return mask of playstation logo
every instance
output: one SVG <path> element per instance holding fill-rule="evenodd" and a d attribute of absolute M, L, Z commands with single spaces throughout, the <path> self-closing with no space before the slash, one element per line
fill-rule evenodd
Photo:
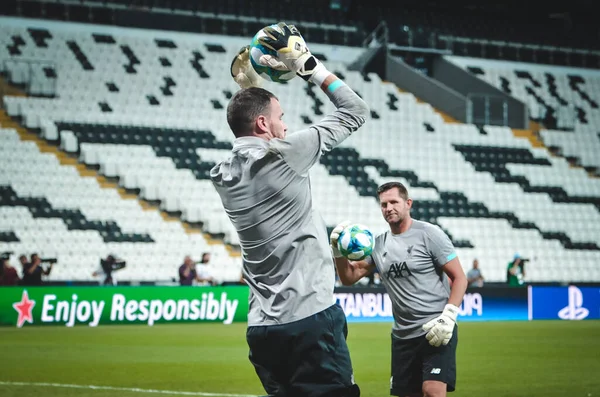
<path fill-rule="evenodd" d="M 589 314 L 589 310 L 583 307 L 583 297 L 582 293 L 580 289 L 574 286 L 568 286 L 568 305 L 559 311 L 558 315 L 560 319 L 567 320 L 581 320 L 586 318 Z"/>

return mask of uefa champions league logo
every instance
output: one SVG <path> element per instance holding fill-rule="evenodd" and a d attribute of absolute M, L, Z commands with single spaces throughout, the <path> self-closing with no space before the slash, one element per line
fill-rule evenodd
<path fill-rule="evenodd" d="M 559 311 L 558 314 L 559 318 L 566 320 L 581 320 L 586 318 L 589 314 L 589 310 L 583 307 L 583 297 L 582 293 L 580 289 L 574 286 L 568 286 L 568 305 Z"/>

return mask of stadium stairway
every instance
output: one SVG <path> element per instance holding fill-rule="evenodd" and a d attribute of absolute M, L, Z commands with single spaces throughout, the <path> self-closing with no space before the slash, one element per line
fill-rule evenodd
<path fill-rule="evenodd" d="M 535 124 L 534 122 L 530 122 L 530 129 L 512 129 L 514 137 L 526 139 L 531 143 L 532 147 L 539 148 L 543 148 L 547 149 L 550 154 L 551 152 L 544 144 L 542 140 L 540 139 L 539 134 L 539 128 L 536 133 L 536 127 L 531 124 Z"/>
<path fill-rule="evenodd" d="M 27 96 L 21 89 L 8 83 L 1 75 L 0 77 L 0 97 L 3 97 L 5 95 L 12 96 L 23 97 Z"/>
<path fill-rule="evenodd" d="M 57 144 L 53 144 L 42 138 L 37 134 L 27 129 L 9 116 L 4 110 L 0 108 L 0 126 L 4 128 L 11 128 L 17 131 L 22 141 L 33 141 L 42 153 L 52 153 L 58 160 L 61 165 L 70 166 L 74 167 L 81 177 L 94 177 L 102 188 L 116 190 L 120 197 L 124 200 L 137 200 L 142 208 L 146 211 L 156 211 L 167 222 L 179 222 L 187 234 L 202 234 L 207 243 L 211 245 L 216 244 L 223 244 L 231 257 L 238 257 L 241 255 L 239 246 L 235 246 L 227 243 L 217 236 L 212 235 L 203 231 L 201 224 L 192 224 L 184 221 L 177 216 L 161 209 L 157 203 L 148 201 L 143 199 L 136 194 L 120 187 L 116 181 L 107 179 L 106 177 L 100 174 L 94 169 L 78 161 L 77 157 L 71 155 L 60 149 Z M 26 95 L 17 87 L 9 84 L 2 80 L 2 89 L 7 95 L 22 96 Z"/>
<path fill-rule="evenodd" d="M 532 147 L 545 149 L 551 156 L 565 158 L 569 163 L 571 168 L 575 168 L 584 170 L 590 178 L 600 178 L 600 175 L 593 171 L 587 169 L 579 164 L 571 158 L 563 156 L 559 151 L 554 150 L 546 145 L 542 139 L 540 132 L 544 127 L 539 123 L 534 121 L 530 121 L 530 129 L 512 129 L 513 135 L 518 138 L 526 139 L 530 142 Z"/>

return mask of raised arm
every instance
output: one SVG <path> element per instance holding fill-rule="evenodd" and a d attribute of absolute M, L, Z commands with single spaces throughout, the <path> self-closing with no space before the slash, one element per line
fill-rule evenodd
<path fill-rule="evenodd" d="M 349 87 L 335 75 L 327 71 L 327 76 L 319 86 L 322 90 L 336 107 L 336 111 L 326 117 L 311 127 L 317 130 L 321 137 L 321 150 L 328 151 L 337 146 L 365 123 L 370 111 L 366 103 Z"/>
<path fill-rule="evenodd" d="M 313 127 L 326 130 L 332 134 L 325 134 L 323 145 L 329 150 L 338 144 L 364 123 L 369 115 L 369 109 L 365 102 L 353 91 L 344 84 L 338 77 L 333 74 L 311 53 L 297 28 L 293 25 L 288 25 L 280 22 L 276 27 L 265 27 L 266 36 L 259 39 L 261 44 L 277 52 L 277 58 L 268 55 L 261 57 L 260 62 L 270 66 L 286 68 L 293 71 L 303 79 L 320 87 L 327 95 L 338 110 Z"/>
<path fill-rule="evenodd" d="M 370 274 L 375 269 L 375 265 L 370 264 L 366 261 L 350 261 L 342 256 L 340 257 L 335 257 L 335 263 L 338 275 L 341 282 L 344 286 L 350 286 L 354 284 L 364 277 Z"/>
<path fill-rule="evenodd" d="M 295 26 L 281 23 L 274 27 L 265 28 L 266 36 L 259 39 L 262 45 L 277 51 L 277 58 L 267 55 L 261 57 L 260 62 L 273 67 L 281 67 L 292 70 L 305 80 L 318 86 L 335 106 L 336 110 L 315 124 L 306 129 L 290 134 L 285 140 L 272 140 L 272 148 L 282 154 L 287 163 L 300 174 L 304 173 L 314 164 L 318 161 L 321 154 L 334 148 L 364 124 L 370 113 L 369 107 L 357 94 L 340 79 L 328 70 L 309 50 L 304 40 Z"/>

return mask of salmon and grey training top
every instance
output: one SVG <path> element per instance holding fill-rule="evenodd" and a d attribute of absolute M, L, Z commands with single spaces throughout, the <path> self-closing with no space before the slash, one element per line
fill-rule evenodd
<path fill-rule="evenodd" d="M 335 303 L 334 293 L 335 269 L 325 223 L 320 214 L 313 209 L 309 173 L 309 169 L 318 162 L 323 153 L 330 151 L 363 125 L 369 114 L 369 109 L 365 102 L 349 87 L 338 80 L 328 87 L 327 95 L 336 108 L 334 112 L 310 127 L 287 135 L 284 139 L 272 139 L 268 141 L 255 137 L 236 138 L 229 158 L 215 165 L 210 172 L 212 182 L 220 196 L 224 208 L 238 234 L 242 252 L 244 278 L 250 287 L 248 326 L 282 324 L 300 320 L 323 310 Z"/>

